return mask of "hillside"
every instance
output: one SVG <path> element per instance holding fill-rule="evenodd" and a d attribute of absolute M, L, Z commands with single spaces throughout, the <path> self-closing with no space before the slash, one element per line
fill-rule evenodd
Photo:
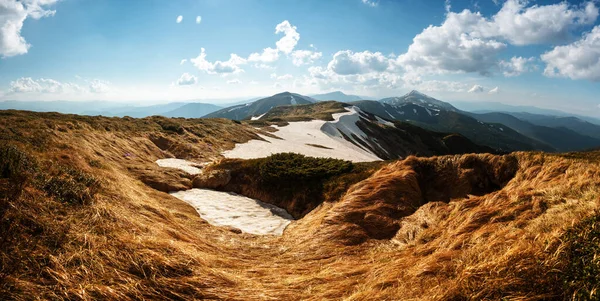
<path fill-rule="evenodd" d="M 368 157 L 360 155 L 350 160 L 367 160 L 382 159 L 386 160 L 402 158 L 411 155 L 425 156 L 466 153 L 495 152 L 492 148 L 477 145 L 461 135 L 435 132 L 430 131 L 402 122 L 393 122 L 363 111 L 357 107 L 342 103 L 330 101 L 304 105 L 275 107 L 265 114 L 258 120 L 248 122 L 252 125 L 259 126 L 271 133 L 274 137 L 263 137 L 264 141 L 251 142 L 245 145 L 236 145 L 235 149 L 224 154 L 228 157 L 249 159 L 263 156 L 276 152 L 296 152 L 317 157 L 326 156 L 343 159 L 351 158 L 337 149 L 345 149 L 349 152 L 359 151 Z M 304 145 L 314 146 L 320 149 L 308 148 Z"/>
<path fill-rule="evenodd" d="M 0 261 L 0 294 L 7 299 L 136 299 L 319 300 L 379 300 L 405 298 L 417 300 L 512 299 L 583 299 L 598 290 L 599 252 L 600 152 L 557 154 L 519 152 L 502 156 L 475 154 L 421 158 L 411 157 L 393 162 L 353 163 L 281 155 L 257 160 L 224 160 L 207 168 L 207 172 L 227 171 L 232 177 L 217 189 L 258 197 L 275 205 L 291 208 L 298 220 L 292 222 L 281 236 L 259 236 L 210 225 L 189 205 L 162 191 L 189 189 L 196 178 L 174 169 L 157 168 L 154 160 L 174 156 L 200 163 L 220 158 L 220 152 L 256 137 L 256 128 L 223 119 L 111 118 L 11 111 L 0 113 Z"/>
<path fill-rule="evenodd" d="M 537 150 L 552 151 L 555 149 L 539 141 L 532 139 L 521 134 L 502 124 L 486 123 L 479 121 L 472 117 L 457 111 L 444 109 L 446 105 L 435 102 L 431 103 L 424 101 L 408 102 L 395 105 L 374 101 L 361 101 L 352 103 L 367 112 L 393 119 L 411 123 L 412 124 L 433 131 L 458 133 L 478 144 L 487 146 L 502 151 L 525 150 Z"/>
<path fill-rule="evenodd" d="M 279 106 L 288 105 L 296 105 L 309 104 L 314 102 L 314 100 L 306 96 L 288 92 L 284 92 L 275 95 L 257 100 L 253 102 L 229 107 L 223 109 L 206 115 L 203 118 L 225 118 L 235 120 L 242 120 L 246 119 L 257 118 L 266 113 L 271 109 Z"/>
<path fill-rule="evenodd" d="M 564 152 L 591 149 L 600 146 L 600 140 L 592 137 L 581 134 L 581 131 L 575 131 L 565 127 L 560 126 L 556 127 L 542 126 L 534 124 L 505 113 L 486 113 L 482 114 L 471 114 L 471 116 L 481 121 L 489 123 L 498 123 L 503 124 L 513 129 L 526 136 L 537 140 L 551 146 L 559 152 Z M 600 127 L 597 128 L 600 132 Z"/>
<path fill-rule="evenodd" d="M 510 114 L 522 120 L 526 120 L 537 125 L 555 128 L 565 128 L 576 132 L 580 134 L 595 138 L 600 140 L 600 125 L 589 122 L 576 117 L 568 116 L 555 116 L 535 114 L 525 113 L 511 113 Z"/>

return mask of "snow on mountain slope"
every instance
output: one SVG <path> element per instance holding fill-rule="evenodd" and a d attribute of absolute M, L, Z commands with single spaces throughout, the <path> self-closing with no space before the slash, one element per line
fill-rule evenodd
<path fill-rule="evenodd" d="M 272 133 L 281 139 L 259 135 L 266 141 L 254 140 L 241 144 L 237 144 L 233 150 L 223 152 L 222 155 L 228 158 L 239 158 L 246 159 L 266 157 L 276 153 L 292 152 L 315 157 L 343 159 L 358 162 L 377 161 L 381 159 L 371 152 L 350 142 L 343 138 L 338 129 L 352 139 L 363 139 L 367 136 L 355 125 L 360 117 L 354 107 L 349 112 L 333 114 L 334 121 L 315 120 L 303 122 L 291 122 L 285 126 L 272 126 L 279 131 Z"/>
<path fill-rule="evenodd" d="M 193 162 L 187 161 L 187 160 L 171 158 L 166 158 L 168 159 L 160 159 L 156 161 L 156 164 L 162 167 L 174 168 L 182 170 L 192 175 L 201 174 L 202 170 L 196 166 L 199 166 Z"/>

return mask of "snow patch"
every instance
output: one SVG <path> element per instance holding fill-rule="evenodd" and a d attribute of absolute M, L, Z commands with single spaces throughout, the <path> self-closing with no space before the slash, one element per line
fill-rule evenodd
<path fill-rule="evenodd" d="M 413 108 L 413 112 L 416 114 L 418 114 L 416 109 Z"/>
<path fill-rule="evenodd" d="M 252 120 L 258 120 L 263 117 L 263 116 L 267 114 L 268 113 L 264 113 L 256 117 L 252 116 L 251 119 Z"/>
<path fill-rule="evenodd" d="M 295 99 L 291 94 L 290 96 L 291 100 L 290 101 L 292 105 L 297 105 L 297 101 Z"/>
<path fill-rule="evenodd" d="M 386 110 L 385 112 L 393 119 L 395 119 L 395 117 Z"/>
<path fill-rule="evenodd" d="M 200 165 L 193 162 L 181 159 L 169 158 L 167 159 L 160 159 L 156 161 L 156 164 L 162 167 L 174 168 L 182 170 L 192 175 L 201 174 L 202 170 L 196 166 Z"/>
<path fill-rule="evenodd" d="M 394 123 L 383 119 L 376 115 L 375 116 L 377 120 L 380 124 L 383 124 L 387 126 L 395 127 Z"/>
<path fill-rule="evenodd" d="M 257 140 L 251 140 L 245 143 L 237 144 L 234 149 L 222 153 L 223 157 L 232 158 L 250 159 L 266 157 L 277 153 L 292 152 L 314 157 L 343 159 L 355 162 L 362 162 L 377 161 L 382 160 L 374 154 L 344 139 L 337 129 L 339 127 L 346 131 L 345 134 L 353 132 L 360 137 L 366 136 L 356 125 L 355 121 L 360 118 L 357 111 L 354 108 L 347 112 L 333 114 L 334 121 L 327 122 L 320 120 L 315 120 L 303 122 L 291 122 L 286 126 L 281 127 L 277 126 L 272 126 L 279 131 L 271 133 L 282 139 L 272 138 L 258 134 L 265 141 Z M 331 127 L 332 135 L 325 133 L 325 129 Z M 327 148 L 317 148 L 306 144 L 320 145 Z"/>
<path fill-rule="evenodd" d="M 190 190 L 182 191 L 171 193 L 171 195 L 188 203 L 193 206 L 202 218 L 211 224 L 217 226 L 230 226 L 239 229 L 243 232 L 260 235 L 281 235 L 287 226 L 294 218 L 283 209 L 257 200 L 242 196 L 233 193 L 221 192 L 205 189 L 192 189 Z"/>

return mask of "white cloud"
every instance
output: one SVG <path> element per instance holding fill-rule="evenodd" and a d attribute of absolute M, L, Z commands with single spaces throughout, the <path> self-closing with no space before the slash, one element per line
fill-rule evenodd
<path fill-rule="evenodd" d="M 97 79 L 89 80 L 85 79 L 84 81 L 89 85 L 87 89 L 75 83 L 67 82 L 61 82 L 53 79 L 41 78 L 36 80 L 30 77 L 23 77 L 11 82 L 9 86 L 9 93 L 37 93 L 60 94 L 70 94 L 93 93 L 104 93 L 110 91 L 110 84 L 109 82 Z"/>
<path fill-rule="evenodd" d="M 517 76 L 523 73 L 531 71 L 535 67 L 530 64 L 535 61 L 534 57 L 527 58 L 519 57 L 513 57 L 508 61 L 501 60 L 499 63 L 500 68 L 503 69 L 504 76 L 509 77 Z"/>
<path fill-rule="evenodd" d="M 479 93 L 483 92 L 484 88 L 482 86 L 478 85 L 473 85 L 473 87 L 467 91 L 469 92 L 467 93 Z"/>
<path fill-rule="evenodd" d="M 372 7 L 376 7 L 378 4 L 378 0 L 361 0 L 363 4 L 365 4 Z"/>
<path fill-rule="evenodd" d="M 566 45 L 557 47 L 541 55 L 541 59 L 547 64 L 543 74 L 550 77 L 567 77 L 573 79 L 585 79 L 596 82 L 600 81 L 600 25 L 593 28 L 591 32 L 584 34 L 583 38 L 573 43 Z"/>
<path fill-rule="evenodd" d="M 227 84 L 241 84 L 241 81 L 238 79 L 231 79 L 233 80 L 229 80 L 228 79 Z"/>
<path fill-rule="evenodd" d="M 593 24 L 598 16 L 598 9 L 593 2 L 587 2 L 585 6 L 574 6 L 565 1 L 557 4 L 547 5 L 534 5 L 530 7 L 526 7 L 528 1 L 518 0 L 509 0 L 504 3 L 502 8 L 493 18 L 493 25 L 495 25 L 498 35 L 505 38 L 515 45 L 521 45 L 562 42 L 568 40 L 571 31 L 580 26 Z"/>
<path fill-rule="evenodd" d="M 55 15 L 56 10 L 47 10 L 45 7 L 55 4 L 58 0 L 29 0 L 25 1 L 9 0 L 0 0 L 0 57 L 4 58 L 23 54 L 27 53 L 31 45 L 26 42 L 25 38 L 21 36 L 21 31 L 24 21 L 29 17 L 36 19 Z"/>
<path fill-rule="evenodd" d="M 282 52 L 289 55 L 297 44 L 300 37 L 299 33 L 296 31 L 296 27 L 291 25 L 289 21 L 285 20 L 276 26 L 275 34 L 283 33 L 285 35 L 280 40 L 276 42 L 277 49 Z"/>
<path fill-rule="evenodd" d="M 286 75 L 277 76 L 276 79 L 279 80 L 288 80 L 293 78 L 293 75 L 289 74 L 284 74 Z"/>
<path fill-rule="evenodd" d="M 181 23 L 183 19 L 183 17 L 184 16 L 180 15 L 176 18 L 176 23 Z"/>
<path fill-rule="evenodd" d="M 201 16 L 197 16 L 195 20 L 196 24 L 200 24 L 202 19 Z"/>
<path fill-rule="evenodd" d="M 182 59 L 180 63 L 180 65 L 182 65 L 187 62 L 187 59 Z"/>
<path fill-rule="evenodd" d="M 507 47 L 507 43 L 514 45 L 525 45 L 551 43 L 555 43 L 568 40 L 573 30 L 585 25 L 593 24 L 598 16 L 598 7 L 591 1 L 579 6 L 570 5 L 566 2 L 550 5 L 539 5 L 527 6 L 528 2 L 523 0 L 506 0 L 499 12 L 488 19 L 478 13 L 466 9 L 459 13 L 447 12 L 445 21 L 439 26 L 430 26 L 417 35 L 410 46 L 408 52 L 398 57 L 397 64 L 405 68 L 409 72 L 414 72 L 420 74 L 433 74 L 473 72 L 483 74 L 489 74 L 491 69 L 497 65 L 497 55 Z M 508 75 L 515 72 L 508 71 Z"/>
<path fill-rule="evenodd" d="M 424 81 L 420 81 L 417 85 L 413 85 L 409 84 L 405 85 L 406 88 L 415 89 L 425 92 L 463 92 L 467 91 L 468 87 L 466 84 L 459 82 L 452 81 L 432 80 L 428 80 Z"/>
<path fill-rule="evenodd" d="M 430 26 L 424 30 L 413 39 L 413 43 L 409 47 L 408 52 L 397 57 L 397 63 L 408 71 L 420 74 L 435 74 L 465 72 L 476 72 L 482 74 L 488 74 L 490 69 L 494 66 L 497 54 L 506 48 L 506 44 L 493 39 L 483 39 L 478 32 L 482 27 L 486 27 L 486 20 L 478 13 L 465 10 L 460 13 L 449 12 L 442 26 Z"/>
<path fill-rule="evenodd" d="M 296 50 L 291 53 L 292 59 L 292 63 L 297 66 L 299 66 L 307 64 L 311 64 L 316 60 L 317 60 L 322 57 L 322 53 L 320 52 L 315 52 L 308 50 Z"/>
<path fill-rule="evenodd" d="M 177 85 L 183 86 L 188 85 L 193 85 L 197 83 L 197 77 L 188 73 L 183 73 L 177 82 Z"/>
<path fill-rule="evenodd" d="M 238 73 L 244 71 L 239 66 L 247 63 L 246 59 L 242 58 L 235 54 L 231 54 L 229 60 L 225 61 L 217 61 L 213 63 L 206 60 L 206 53 L 204 48 L 201 48 L 201 53 L 195 58 L 190 59 L 191 63 L 197 68 L 210 74 L 219 74 Z"/>
<path fill-rule="evenodd" d="M 391 60 L 389 59 L 379 52 L 364 51 L 355 53 L 349 50 L 339 51 L 334 54 L 332 61 L 329 62 L 328 69 L 340 75 L 363 74 L 373 72 L 382 72 L 391 67 Z"/>
<path fill-rule="evenodd" d="M 487 93 L 490 94 L 498 94 L 499 92 L 499 87 L 496 87 L 492 89 Z"/>
<path fill-rule="evenodd" d="M 253 53 L 248 57 L 248 61 L 253 62 L 271 63 L 277 61 L 279 57 L 279 53 L 278 49 L 268 47 L 264 49 L 262 53 Z"/>
<path fill-rule="evenodd" d="M 110 83 L 107 81 L 100 80 L 98 79 L 94 79 L 89 82 L 89 91 L 92 93 L 98 93 L 100 94 L 105 93 L 110 91 Z"/>

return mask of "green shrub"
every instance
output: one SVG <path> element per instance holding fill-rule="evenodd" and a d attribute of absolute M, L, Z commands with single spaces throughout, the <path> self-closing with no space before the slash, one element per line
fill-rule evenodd
<path fill-rule="evenodd" d="M 341 174 L 352 170 L 353 166 L 351 162 L 337 159 L 307 157 L 303 155 L 292 153 L 275 154 L 267 158 L 260 163 L 259 170 L 260 175 L 263 180 L 269 182 L 294 181 L 308 181 L 325 179 L 335 175 Z"/>

